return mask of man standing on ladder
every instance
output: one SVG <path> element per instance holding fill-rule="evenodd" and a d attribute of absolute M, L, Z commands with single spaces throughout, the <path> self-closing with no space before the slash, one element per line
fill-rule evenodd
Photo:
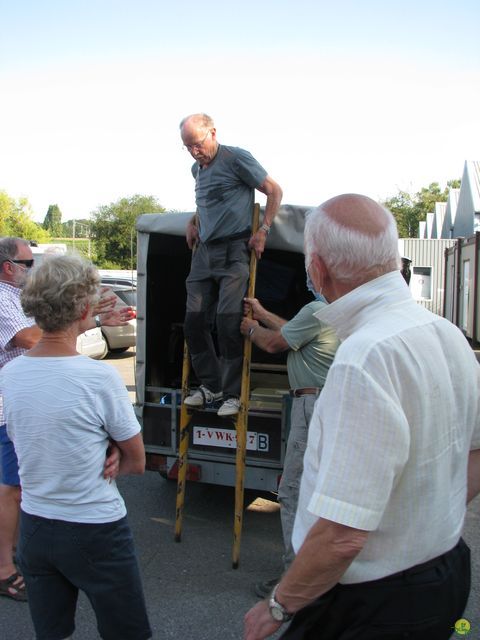
<path fill-rule="evenodd" d="M 198 408 L 223 400 L 218 412 L 218 416 L 233 416 L 239 413 L 243 339 L 239 331 L 242 315 L 242 301 L 246 292 L 249 275 L 249 249 L 255 251 L 258 259 L 261 257 L 272 222 L 281 202 L 282 190 L 247 150 L 218 144 L 213 120 L 207 114 L 199 113 L 185 117 L 179 125 L 183 144 L 195 160 L 192 169 L 195 185 L 197 213 L 188 223 L 186 237 L 189 249 L 197 248 L 192 259 L 191 270 L 186 282 L 187 300 L 184 330 L 194 372 L 201 385 L 184 399 L 187 407 Z M 251 225 L 255 188 L 267 196 L 263 223 L 257 232 L 252 236 Z M 216 322 L 220 358 L 218 359 L 211 333 Z"/>

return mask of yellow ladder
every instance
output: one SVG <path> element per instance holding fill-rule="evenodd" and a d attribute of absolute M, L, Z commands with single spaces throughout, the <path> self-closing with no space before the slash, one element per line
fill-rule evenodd
<path fill-rule="evenodd" d="M 237 438 L 236 455 L 236 474 L 235 497 L 234 532 L 232 556 L 232 567 L 238 569 L 243 519 L 246 441 L 248 426 L 248 413 L 250 393 L 250 381 L 251 341 L 245 337 L 244 345 L 242 375 L 239 413 L 236 420 L 236 434 Z M 190 370 L 190 360 L 186 342 L 184 342 L 182 377 L 182 401 L 180 415 L 180 425 L 176 506 L 175 541 L 180 543 L 182 531 L 188 461 L 189 427 L 194 413 L 188 411 L 183 401 L 188 393 Z M 247 297 L 255 297 L 257 257 L 253 250 L 250 257 L 250 275 Z M 252 227 L 252 235 L 258 230 L 260 209 L 259 204 L 254 204 Z"/>

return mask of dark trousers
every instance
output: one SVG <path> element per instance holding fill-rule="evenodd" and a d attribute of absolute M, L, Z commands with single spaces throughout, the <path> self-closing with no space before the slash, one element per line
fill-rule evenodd
<path fill-rule="evenodd" d="M 17 551 L 18 561 L 26 583 L 30 611 L 37 640 L 61 640 L 70 636 L 73 632 L 78 593 L 80 589 L 87 595 L 95 612 L 99 635 L 105 640 L 147 640 L 151 635 L 141 580 L 132 537 L 126 517 L 115 522 L 102 524 L 87 524 L 48 519 L 27 514 L 21 511 L 21 520 L 19 546 Z"/>
<path fill-rule="evenodd" d="M 246 294 L 249 276 L 249 260 L 248 239 L 243 238 L 214 244 L 204 243 L 199 244 L 192 259 L 191 271 L 186 281 L 187 295 L 187 304 L 184 331 L 192 362 L 193 369 L 199 382 L 215 393 L 223 391 L 226 396 L 239 396 L 240 392 L 243 355 L 243 338 L 239 329 L 243 313 L 243 298 Z M 216 325 L 219 357 L 211 334 Z"/>
<path fill-rule="evenodd" d="M 455 622 L 461 618 L 467 602 L 470 589 L 470 551 L 461 538 L 459 543 L 450 551 L 433 560 L 385 578 L 369 582 L 349 585 L 338 585 L 316 601 L 298 612 L 281 638 L 285 640 L 424 640 L 428 638 L 436 640 L 447 640 L 453 635 Z"/>

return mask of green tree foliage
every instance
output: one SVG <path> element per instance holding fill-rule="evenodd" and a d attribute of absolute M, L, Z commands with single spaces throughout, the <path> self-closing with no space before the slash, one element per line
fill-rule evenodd
<path fill-rule="evenodd" d="M 418 232 L 419 214 L 415 207 L 414 196 L 405 191 L 399 190 L 398 194 L 388 199 L 383 203 L 385 207 L 389 209 L 395 218 L 397 225 L 399 237 L 403 238 L 408 237 L 416 237 Z"/>
<path fill-rule="evenodd" d="M 90 237 L 90 231 L 91 219 L 76 219 L 74 220 L 69 220 L 63 223 L 62 224 L 62 231 L 61 236 L 68 238 L 86 238 Z"/>
<path fill-rule="evenodd" d="M 57 204 L 50 204 L 43 223 L 43 228 L 49 232 L 53 236 L 58 236 L 62 235 L 62 214 Z"/>
<path fill-rule="evenodd" d="M 51 243 L 61 243 L 66 245 L 68 250 L 80 255 L 96 264 L 96 256 L 94 250 L 93 243 L 88 239 L 83 238 L 61 237 L 56 238 L 51 238 Z"/>
<path fill-rule="evenodd" d="M 49 233 L 33 220 L 31 207 L 26 198 L 21 198 L 17 200 L 13 199 L 4 191 L 0 191 L 0 236 L 14 236 L 39 242 L 48 242 L 50 239 Z"/>
<path fill-rule="evenodd" d="M 136 236 L 135 225 L 137 217 L 141 214 L 150 213 L 161 213 L 166 211 L 153 196 L 138 195 L 122 198 L 115 202 L 98 208 L 92 215 L 91 228 L 91 234 L 95 245 L 96 263 L 99 268 L 129 268 L 136 265 Z"/>
<path fill-rule="evenodd" d="M 419 222 L 426 219 L 427 213 L 434 212 L 436 202 L 447 202 L 450 188 L 459 188 L 461 181 L 458 179 L 447 181 L 447 185 L 442 192 L 439 183 L 435 182 L 431 183 L 428 187 L 423 187 L 418 192 L 413 195 L 405 191 L 399 190 L 397 194 L 388 199 L 383 203 L 392 213 L 396 220 L 400 238 L 414 237 L 418 237 Z"/>

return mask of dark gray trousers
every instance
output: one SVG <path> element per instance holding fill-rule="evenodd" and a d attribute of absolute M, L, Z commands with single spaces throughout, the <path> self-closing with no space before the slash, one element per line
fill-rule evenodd
<path fill-rule="evenodd" d="M 195 374 L 199 381 L 213 392 L 223 391 L 225 396 L 239 396 L 240 392 L 243 354 L 243 337 L 240 332 L 239 328 L 243 313 L 243 299 L 246 294 L 249 276 L 249 261 L 248 238 L 213 244 L 200 242 L 193 256 L 190 274 L 186 280 L 187 300 L 184 331 Z M 219 356 L 218 357 L 212 337 L 212 331 L 216 325 Z"/>
<path fill-rule="evenodd" d="M 280 512 L 285 551 L 283 558 L 285 572 L 296 557 L 292 544 L 292 536 L 298 503 L 300 485 L 303 472 L 303 460 L 308 439 L 308 430 L 317 396 L 313 395 L 305 395 L 300 397 L 294 397 L 292 402 L 291 417 L 291 423 L 284 462 L 283 471 L 278 490 L 278 501 L 281 506 Z"/>

